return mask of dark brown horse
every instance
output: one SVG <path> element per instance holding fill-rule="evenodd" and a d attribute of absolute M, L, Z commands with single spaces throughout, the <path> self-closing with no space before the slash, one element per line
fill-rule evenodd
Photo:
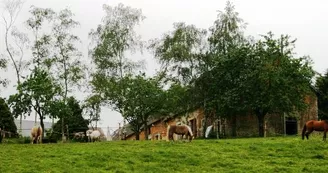
<path fill-rule="evenodd" d="M 326 134 L 328 130 L 328 122 L 325 120 L 320 121 L 314 120 L 309 120 L 311 121 L 307 121 L 304 126 L 302 132 L 302 138 L 304 141 L 304 137 L 305 135 L 308 140 L 309 133 L 310 134 L 314 131 L 318 131 L 322 132 L 322 131 L 324 132 L 323 139 L 325 142 L 326 138 Z"/>
<path fill-rule="evenodd" d="M 168 140 L 173 140 L 174 142 L 173 135 L 174 134 L 182 135 L 182 138 L 185 134 L 188 140 L 189 139 L 190 142 L 193 138 L 193 134 L 190 127 L 186 125 L 169 125 L 167 130 Z"/>

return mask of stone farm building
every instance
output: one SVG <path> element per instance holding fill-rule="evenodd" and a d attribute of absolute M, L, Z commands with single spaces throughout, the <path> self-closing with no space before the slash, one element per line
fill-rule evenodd
<path fill-rule="evenodd" d="M 304 126 L 305 122 L 313 119 L 317 121 L 318 117 L 317 96 L 314 94 L 306 96 L 305 100 L 309 107 L 304 111 L 299 113 L 299 118 L 290 118 L 286 117 L 282 114 L 276 114 L 266 115 L 265 120 L 264 129 L 265 127 L 265 136 L 272 136 L 283 135 L 284 133 L 292 135 L 301 133 L 302 127 Z M 203 131 L 204 115 L 204 111 L 200 108 L 183 115 L 176 115 L 169 118 L 153 120 L 148 123 L 148 129 L 149 134 L 148 138 L 152 140 L 167 140 L 167 126 L 173 124 L 188 124 L 191 128 L 194 134 L 195 138 L 202 137 Z M 221 137 L 231 137 L 233 132 L 232 128 L 235 127 L 234 134 L 237 137 L 253 137 L 258 136 L 258 119 L 256 115 L 252 114 L 236 116 L 236 120 L 235 118 L 234 121 L 230 118 L 207 118 L 207 126 L 213 125 L 213 131 L 212 135 L 218 135 Z M 127 124 L 126 129 L 125 140 L 135 140 L 135 135 L 129 128 Z M 120 134 L 118 129 L 113 137 L 113 140 L 118 140 Z M 144 130 L 143 128 L 139 136 L 141 141 L 145 139 Z M 174 135 L 175 140 L 178 136 Z M 235 123 L 235 126 L 232 124 Z"/>

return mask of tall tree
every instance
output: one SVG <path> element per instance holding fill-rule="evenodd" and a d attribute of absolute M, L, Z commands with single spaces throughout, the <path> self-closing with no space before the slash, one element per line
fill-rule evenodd
<path fill-rule="evenodd" d="M 18 83 L 19 85 L 22 75 L 22 70 L 29 64 L 23 59 L 24 57 L 24 50 L 29 42 L 29 40 L 26 34 L 18 31 L 16 27 L 14 25 L 17 18 L 23 6 L 24 2 L 20 0 L 5 0 L 4 2 L 3 0 L 4 8 L 4 12 L 2 15 L 5 27 L 5 34 L 4 39 L 5 43 L 6 51 L 11 62 L 15 70 L 16 74 L 17 85 Z M 10 41 L 13 41 L 13 44 L 10 44 Z"/>
<path fill-rule="evenodd" d="M 128 121 L 132 127 L 132 129 L 136 134 L 136 140 L 139 140 L 139 134 L 142 127 L 143 127 L 145 134 L 145 139 L 147 140 L 149 135 L 148 126 L 149 121 L 165 112 L 164 107 L 166 99 L 165 96 L 166 96 L 164 92 L 160 86 L 158 81 L 154 78 L 146 78 L 144 73 L 141 74 L 134 77 L 127 77 L 125 83 L 127 86 L 125 97 L 126 97 L 126 102 L 123 107 L 126 113 L 125 117 Z"/>
<path fill-rule="evenodd" d="M 260 138 L 264 136 L 264 118 L 269 113 L 291 113 L 297 111 L 301 111 L 308 107 L 305 102 L 305 98 L 311 91 L 311 81 L 314 75 L 311 63 L 311 59 L 308 57 L 295 58 L 293 50 L 294 44 L 296 40 L 290 40 L 290 36 L 286 35 L 282 35 L 279 39 L 275 39 L 273 34 L 270 31 L 268 34 L 262 36 L 263 40 L 259 40 L 254 47 L 254 53 L 249 60 L 251 64 L 243 70 L 243 74 L 247 74 L 248 78 L 244 84 L 246 85 L 246 89 L 240 92 L 240 96 L 245 96 L 249 106 L 258 117 L 259 133 Z"/>
<path fill-rule="evenodd" d="M 87 119 L 89 124 L 93 127 L 97 128 L 98 122 L 100 119 L 101 107 L 102 103 L 102 99 L 99 95 L 95 94 L 96 95 L 92 95 L 88 97 L 87 98 L 83 106 L 84 112 L 85 110 L 85 115 L 87 115 Z M 92 124 L 95 123 L 95 125 Z"/>
<path fill-rule="evenodd" d="M 240 49 L 238 48 L 248 42 L 244 36 L 244 30 L 247 24 L 244 21 L 235 10 L 234 5 L 228 0 L 223 11 L 219 11 L 219 12 L 213 26 L 209 28 L 209 32 L 208 43 L 209 47 L 208 51 L 200 63 L 200 67 L 202 74 L 199 79 L 196 80 L 198 93 L 202 93 L 199 98 L 203 100 L 203 107 L 205 111 L 205 121 L 203 129 L 203 133 L 205 133 L 207 124 L 207 119 L 211 112 L 215 110 L 217 116 L 227 115 L 226 118 L 231 118 L 233 123 L 232 133 L 234 137 L 236 134 L 236 114 L 239 112 L 234 109 L 229 109 L 230 111 L 225 114 L 219 114 L 219 107 L 222 106 L 219 102 L 221 95 L 215 94 L 212 92 L 217 91 L 218 86 L 213 84 L 223 84 L 224 82 L 216 75 L 218 67 L 223 63 L 227 63 L 227 59 L 231 58 L 235 60 L 228 60 L 228 62 L 232 62 L 237 61 L 236 56 L 241 57 L 237 55 L 235 49 Z M 230 74 L 235 77 L 231 77 L 229 82 L 235 83 L 239 81 L 238 80 L 235 74 L 238 73 L 234 73 L 228 69 L 225 69 L 227 73 L 231 73 Z M 217 95 L 214 97 L 212 96 Z"/>
<path fill-rule="evenodd" d="M 32 43 L 33 43 L 31 47 L 32 51 L 32 66 L 37 66 L 35 67 L 49 70 L 50 66 L 51 66 L 50 62 L 51 48 L 51 38 L 49 33 L 41 32 L 45 24 L 49 24 L 53 18 L 53 17 L 55 13 L 52 9 L 48 8 L 40 8 L 33 6 L 32 5 L 30 11 L 31 16 L 26 22 L 27 27 L 32 33 L 34 38 Z M 37 121 L 37 113 L 35 113 L 35 124 Z"/>
<path fill-rule="evenodd" d="M 65 116 L 66 122 L 65 120 L 64 129 L 66 133 L 67 129 L 69 133 L 69 137 L 72 139 L 74 133 L 79 132 L 86 132 L 88 129 L 88 124 L 89 124 L 88 120 L 84 119 L 82 113 L 83 111 L 81 106 L 79 102 L 73 97 L 69 97 L 67 100 L 67 104 L 66 105 L 62 102 L 63 107 L 64 106 L 68 106 L 68 109 L 64 112 L 62 112 L 68 114 Z M 52 137 L 59 139 L 61 138 L 61 134 L 62 128 L 61 120 L 60 120 L 53 126 L 53 130 Z M 58 112 L 58 110 L 54 109 L 54 113 Z"/>
<path fill-rule="evenodd" d="M 118 82 L 127 75 L 131 74 L 134 70 L 139 68 L 143 65 L 141 62 L 131 61 L 125 57 L 126 53 L 134 52 L 142 47 L 142 42 L 134 29 L 145 18 L 142 14 L 142 10 L 129 7 L 119 3 L 118 6 L 112 7 L 107 5 L 103 5 L 103 9 L 105 10 L 106 14 L 101 23 L 96 30 L 92 30 L 90 33 L 90 37 L 91 37 L 95 46 L 91 49 L 92 60 L 96 67 L 91 83 L 93 86 L 94 92 L 99 93 L 104 100 L 111 105 L 113 109 L 120 113 L 124 118 L 125 115 L 123 107 L 125 100 L 124 95 L 126 88 L 125 84 Z M 121 99 L 114 101 L 112 99 L 113 97 Z"/>
<path fill-rule="evenodd" d="M 179 23 L 174 23 L 174 29 L 172 32 L 164 34 L 163 38 L 152 40 L 149 48 L 154 51 L 155 58 L 159 60 L 159 61 L 162 66 L 162 71 L 167 74 L 166 76 L 167 80 L 173 80 L 173 84 L 176 85 L 179 83 L 183 86 L 189 88 L 193 81 L 198 78 L 202 71 L 202 65 L 206 60 L 207 56 L 206 55 L 207 48 L 206 37 L 207 32 L 203 29 L 197 27 L 193 25 L 187 25 L 181 22 Z M 189 99 L 185 101 L 185 108 L 184 112 L 188 112 L 191 107 L 193 103 L 194 99 Z M 186 92 L 179 96 L 181 97 L 187 93 L 191 95 L 189 98 L 196 96 L 196 93 L 190 92 Z"/>
<path fill-rule="evenodd" d="M 202 75 L 195 83 L 195 88 L 200 92 L 204 92 L 211 93 L 206 97 L 207 101 L 207 106 L 210 111 L 215 111 L 217 116 L 231 120 L 232 124 L 231 132 L 234 137 L 237 135 L 236 123 L 237 117 L 248 111 L 247 103 L 245 99 L 245 95 L 242 95 L 241 92 L 245 92 L 250 88 L 247 88 L 245 84 L 248 79 L 248 71 L 252 71 L 251 64 L 249 60 L 250 57 L 253 53 L 253 46 L 250 44 L 245 44 L 229 50 L 228 54 L 222 54 L 220 57 L 220 61 L 215 64 L 212 69 Z"/>
<path fill-rule="evenodd" d="M 29 65 L 29 63 L 24 57 L 24 52 L 28 45 L 29 41 L 27 34 L 20 32 L 14 25 L 17 18 L 23 6 L 24 2 L 20 0 L 5 0 L 4 2 L 3 0 L 4 8 L 4 12 L 6 12 L 2 14 L 2 18 L 4 23 L 5 29 L 5 34 L 4 38 L 7 55 L 9 58 L 15 71 L 16 75 L 16 82 L 18 86 L 21 83 L 22 73 L 25 68 Z M 19 133 L 23 132 L 22 131 L 22 116 L 24 115 L 20 115 L 20 120 Z M 11 40 L 13 44 L 9 44 Z"/>
<path fill-rule="evenodd" d="M 35 67 L 32 72 L 27 78 L 24 82 L 17 86 L 18 93 L 14 94 L 10 96 L 8 101 L 13 109 L 13 113 L 15 117 L 19 117 L 18 116 L 23 113 L 27 113 L 29 116 L 33 109 L 39 117 L 41 126 L 44 130 L 44 125 L 43 121 L 47 115 L 50 115 L 52 109 L 53 101 L 54 103 L 61 92 L 61 88 L 55 83 L 53 78 L 49 74 L 46 70 L 39 68 Z"/>
<path fill-rule="evenodd" d="M 59 12 L 54 21 L 52 29 L 52 33 L 54 38 L 54 57 L 51 61 L 53 66 L 52 71 L 51 69 L 52 74 L 61 85 L 63 89 L 63 93 L 62 98 L 65 104 L 67 103 L 68 94 L 79 84 L 84 75 L 84 66 L 80 60 L 81 54 L 77 49 L 76 44 L 79 39 L 77 35 L 71 34 L 74 28 L 80 24 L 73 19 L 74 14 L 68 9 L 64 9 Z M 64 141 L 64 125 L 65 117 L 60 117 L 62 125 L 62 138 Z"/>
<path fill-rule="evenodd" d="M 327 120 L 328 118 L 328 70 L 323 74 L 325 75 L 320 75 L 316 80 L 316 88 L 318 92 L 318 115 L 319 119 Z"/>
<path fill-rule="evenodd" d="M 215 83 L 224 83 L 221 79 L 211 73 L 215 72 L 217 70 L 209 71 L 216 67 L 221 63 L 234 62 L 238 63 L 238 59 L 235 59 L 237 55 L 237 57 L 242 58 L 236 53 L 235 49 L 244 50 L 243 48 L 239 49 L 238 47 L 242 46 L 246 41 L 244 34 L 244 30 L 246 27 L 247 23 L 245 23 L 243 19 L 239 17 L 239 13 L 235 11 L 235 6 L 229 1 L 227 1 L 224 10 L 219 12 L 213 26 L 209 28 L 210 34 L 208 39 L 209 45 L 209 49 L 207 61 L 202 65 L 202 71 L 207 74 L 202 77 L 208 77 L 202 81 L 208 80 L 211 81 L 218 81 Z M 210 97 L 214 94 L 207 92 L 211 89 L 206 87 L 217 87 L 213 85 L 204 84 L 203 87 L 204 91 L 202 92 L 205 99 L 204 104 L 205 111 L 208 112 L 209 109 L 216 109 L 217 115 L 223 116 L 222 114 L 218 114 L 218 106 L 222 106 L 222 102 L 218 104 L 220 98 L 221 98 L 219 94 L 217 97 Z M 237 109 L 225 109 L 230 111 L 225 114 L 227 118 L 231 118 L 233 123 L 232 134 L 236 137 L 236 114 L 238 113 Z M 235 76 L 240 73 L 235 73 L 226 68 L 226 72 L 230 74 L 231 78 L 228 82 L 234 83 L 238 82 L 238 76 Z M 231 60 L 226 61 L 228 57 L 235 60 L 229 61 Z M 205 115 L 205 119 L 208 118 Z M 205 120 L 205 125 L 207 121 Z M 205 133 L 205 126 L 204 131 Z"/>

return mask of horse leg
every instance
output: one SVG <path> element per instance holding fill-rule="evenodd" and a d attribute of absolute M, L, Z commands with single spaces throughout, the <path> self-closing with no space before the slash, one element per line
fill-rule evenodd
<path fill-rule="evenodd" d="M 174 133 L 170 134 L 170 138 L 169 138 L 173 143 L 174 141 L 174 139 L 173 134 Z"/>
<path fill-rule="evenodd" d="M 308 141 L 309 138 L 309 136 L 313 131 L 313 129 L 308 130 L 305 134 L 305 135 Z"/>
<path fill-rule="evenodd" d="M 327 130 L 326 129 L 324 130 L 323 141 L 326 141 L 326 136 Z"/>

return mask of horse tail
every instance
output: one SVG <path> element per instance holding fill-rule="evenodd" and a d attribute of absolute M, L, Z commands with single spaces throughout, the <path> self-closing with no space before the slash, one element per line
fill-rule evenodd
<path fill-rule="evenodd" d="M 186 127 L 187 127 L 189 132 L 191 136 L 192 138 L 193 136 L 193 134 L 191 129 L 187 124 Z"/>
<path fill-rule="evenodd" d="M 166 133 L 167 137 L 168 142 L 170 139 L 169 138 L 170 136 L 169 135 L 170 125 L 168 125 L 167 130 L 167 135 Z"/>
<path fill-rule="evenodd" d="M 305 135 L 306 129 L 306 123 L 305 123 L 302 130 L 302 138 L 303 140 Z"/>

